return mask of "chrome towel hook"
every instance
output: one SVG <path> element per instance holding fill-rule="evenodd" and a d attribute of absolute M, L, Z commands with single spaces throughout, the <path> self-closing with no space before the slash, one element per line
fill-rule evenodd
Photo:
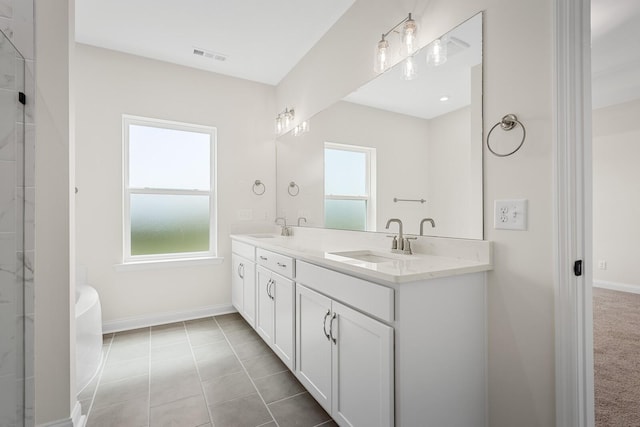
<path fill-rule="evenodd" d="M 487 147 L 492 154 L 499 157 L 506 157 L 511 155 L 518 151 L 522 146 L 526 138 L 526 130 L 523 124 L 520 122 L 515 114 L 508 114 L 503 116 L 500 122 L 496 123 L 489 131 L 487 137 Z M 513 129 L 519 124 L 522 129 L 523 133 L 522 138 L 518 146 L 512 151 L 508 153 L 499 153 L 493 150 L 490 144 L 490 137 L 493 131 L 500 124 L 501 129 L 505 131 L 509 131 Z"/>
<path fill-rule="evenodd" d="M 252 187 L 252 192 L 257 195 L 259 195 L 259 196 L 264 194 L 266 190 L 266 186 L 264 184 L 261 180 L 255 180 L 255 181 Z"/>

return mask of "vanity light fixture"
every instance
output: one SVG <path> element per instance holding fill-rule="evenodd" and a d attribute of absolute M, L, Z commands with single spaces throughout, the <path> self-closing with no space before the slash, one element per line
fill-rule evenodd
<path fill-rule="evenodd" d="M 381 40 L 377 43 L 375 59 L 374 72 L 381 73 L 385 71 L 389 65 L 389 50 L 390 46 L 387 37 L 393 32 L 397 32 L 397 28 L 403 25 L 401 32 L 402 42 L 401 50 L 400 52 L 402 56 L 406 56 L 410 58 L 416 50 L 417 26 L 416 22 L 412 18 L 411 12 L 408 16 L 381 36 Z"/>
<path fill-rule="evenodd" d="M 435 40 L 429 45 L 427 55 L 427 64 L 433 66 L 438 66 L 444 64 L 447 60 L 447 42 L 444 38 L 440 38 Z"/>
<path fill-rule="evenodd" d="M 277 134 L 279 134 L 285 130 L 289 128 L 295 116 L 294 108 L 289 109 L 288 106 L 285 110 L 277 115 L 275 121 L 275 129 Z"/>
<path fill-rule="evenodd" d="M 310 125 L 309 120 L 307 120 L 302 122 L 299 125 L 295 126 L 292 132 L 293 136 L 299 136 L 310 131 Z"/>
<path fill-rule="evenodd" d="M 417 64 L 413 56 L 409 56 L 403 61 L 402 76 L 403 80 L 413 80 L 417 75 Z"/>

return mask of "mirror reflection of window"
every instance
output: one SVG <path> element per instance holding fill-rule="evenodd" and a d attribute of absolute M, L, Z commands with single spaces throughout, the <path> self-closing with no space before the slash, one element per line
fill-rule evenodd
<path fill-rule="evenodd" d="M 324 153 L 324 211 L 325 227 L 340 229 L 364 231 L 375 231 L 375 148 L 325 142 Z"/>

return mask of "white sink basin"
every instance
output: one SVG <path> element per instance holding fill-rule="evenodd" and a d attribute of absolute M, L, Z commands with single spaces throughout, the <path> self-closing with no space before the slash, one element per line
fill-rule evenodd
<path fill-rule="evenodd" d="M 380 263 L 393 261 L 397 259 L 393 257 L 388 254 L 382 254 L 367 250 L 362 250 L 359 251 L 332 252 L 331 255 L 334 255 L 366 262 L 371 263 Z"/>
<path fill-rule="evenodd" d="M 266 234 L 262 233 L 264 234 L 250 234 L 247 236 L 254 238 L 273 238 L 277 237 L 276 235 L 272 234 Z"/>

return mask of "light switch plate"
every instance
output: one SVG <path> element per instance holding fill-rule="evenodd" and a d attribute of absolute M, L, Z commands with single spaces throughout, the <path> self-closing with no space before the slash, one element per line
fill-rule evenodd
<path fill-rule="evenodd" d="M 243 221 L 249 221 L 253 219 L 253 213 L 252 209 L 239 209 L 237 212 L 237 216 L 238 220 Z"/>
<path fill-rule="evenodd" d="M 527 230 L 528 202 L 526 199 L 514 199 L 510 200 L 494 200 L 494 229 L 517 230 Z"/>

